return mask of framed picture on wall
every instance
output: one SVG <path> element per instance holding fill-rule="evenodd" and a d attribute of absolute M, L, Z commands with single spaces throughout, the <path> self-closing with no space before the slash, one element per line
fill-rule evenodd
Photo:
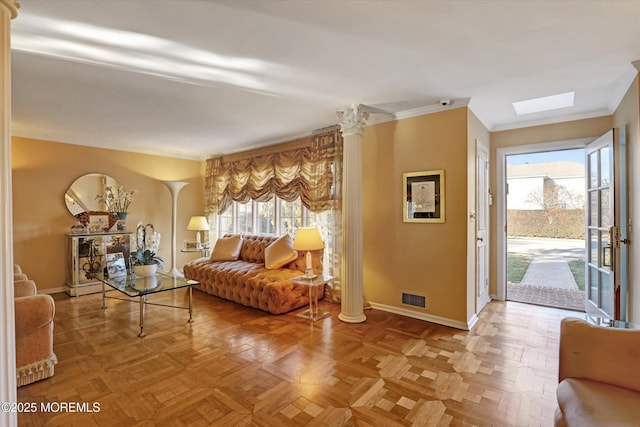
<path fill-rule="evenodd" d="M 434 223 L 445 223 L 445 191 L 444 170 L 434 170 L 432 171 L 411 172 L 403 174 L 403 222 Z"/>

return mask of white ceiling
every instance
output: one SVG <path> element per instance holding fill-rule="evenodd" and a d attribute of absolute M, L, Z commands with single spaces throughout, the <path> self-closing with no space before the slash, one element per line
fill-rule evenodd
<path fill-rule="evenodd" d="M 450 108 L 467 104 L 490 131 L 612 114 L 637 72 L 631 62 L 640 58 L 640 1 L 422 0 L 296 0 L 22 0 L 18 16 L 12 23 L 13 135 L 85 145 L 198 159 L 293 139 L 337 123 L 335 111 L 356 102 L 399 117 L 438 110 L 441 98 L 454 100 Z M 575 90 L 575 106 L 549 112 L 516 116 L 511 102 L 557 94 Z"/>

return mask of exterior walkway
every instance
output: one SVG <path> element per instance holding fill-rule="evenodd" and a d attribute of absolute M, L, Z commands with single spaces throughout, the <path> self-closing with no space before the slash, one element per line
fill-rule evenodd
<path fill-rule="evenodd" d="M 585 293 L 577 285 L 566 260 L 562 256 L 540 255 L 533 258 L 520 284 L 507 283 L 507 299 L 509 300 L 580 311 L 584 311 L 584 305 Z"/>

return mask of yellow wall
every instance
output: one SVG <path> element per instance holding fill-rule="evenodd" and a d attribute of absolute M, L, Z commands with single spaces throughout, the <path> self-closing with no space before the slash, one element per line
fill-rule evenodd
<path fill-rule="evenodd" d="M 467 224 L 466 219 L 467 187 L 467 107 L 365 127 L 363 135 L 363 231 L 364 293 L 367 300 L 373 303 L 415 311 L 466 323 L 466 288 Z M 446 223 L 403 223 L 402 173 L 445 169 Z M 401 291 L 427 295 L 427 312 L 401 305 Z"/>
<path fill-rule="evenodd" d="M 640 199 L 633 196 L 638 193 L 633 190 L 640 188 L 640 174 L 634 170 L 640 163 L 640 149 L 638 145 L 640 141 L 640 124 L 639 89 L 638 78 L 636 78 L 615 112 L 613 119 L 615 128 L 626 128 L 628 173 L 627 177 L 628 187 L 628 210 L 629 218 L 633 218 L 636 226 L 631 228 L 630 238 L 631 242 L 639 242 L 640 232 L 637 231 L 637 225 L 640 220 L 636 215 L 634 219 L 634 214 L 640 213 Z M 640 323 L 640 268 L 639 270 L 640 253 L 632 243 L 629 247 L 629 259 L 628 266 L 629 270 L 628 281 L 629 290 L 628 299 L 629 310 L 627 320 L 636 323 Z"/>
<path fill-rule="evenodd" d="M 111 176 L 126 188 L 138 190 L 130 209 L 127 221 L 128 230 L 134 229 L 137 222 L 153 223 L 162 236 L 159 254 L 165 259 L 165 269 L 170 268 L 171 250 L 171 213 L 172 207 L 170 191 L 160 180 L 177 180 L 190 182 L 179 194 L 177 221 L 177 266 L 180 267 L 195 256 L 179 252 L 184 240 L 195 240 L 193 233 L 185 229 L 191 215 L 203 215 L 204 173 L 204 162 L 80 146 L 46 141 L 14 137 L 12 144 L 14 249 L 14 262 L 21 264 L 25 272 L 35 280 L 40 291 L 60 289 L 64 286 L 66 258 L 65 245 L 65 235 L 76 221 L 64 204 L 64 193 L 76 178 L 87 173 L 100 172 Z"/>

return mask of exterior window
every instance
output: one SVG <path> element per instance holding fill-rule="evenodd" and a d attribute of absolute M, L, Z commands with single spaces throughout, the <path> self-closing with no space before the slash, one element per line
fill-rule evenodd
<path fill-rule="evenodd" d="M 302 205 L 300 199 L 290 202 L 279 200 L 280 204 L 280 217 L 279 215 L 280 223 L 279 232 L 281 235 L 287 233 L 293 236 L 296 229 L 302 225 Z"/>
<path fill-rule="evenodd" d="M 244 234 L 247 233 L 253 233 L 254 228 L 253 225 L 253 205 L 252 201 L 247 203 L 236 203 L 237 219 L 237 225 L 236 232 Z"/>
<path fill-rule="evenodd" d="M 257 217 L 256 232 L 264 234 L 276 234 L 275 198 L 275 197 L 267 202 L 256 202 L 255 204 Z"/>
<path fill-rule="evenodd" d="M 300 198 L 290 203 L 275 197 L 266 202 L 255 202 L 243 203 L 233 202 L 231 207 L 218 217 L 218 235 L 223 236 L 230 233 L 239 234 L 253 233 L 275 235 L 279 236 L 288 233 L 293 237 L 298 227 L 305 226 L 320 226 L 317 214 L 308 211 L 302 204 Z"/>
<path fill-rule="evenodd" d="M 224 236 L 224 235 L 229 233 L 233 233 L 234 229 L 233 212 L 233 206 L 231 206 L 223 213 L 218 216 L 218 232 L 220 237 Z"/>

